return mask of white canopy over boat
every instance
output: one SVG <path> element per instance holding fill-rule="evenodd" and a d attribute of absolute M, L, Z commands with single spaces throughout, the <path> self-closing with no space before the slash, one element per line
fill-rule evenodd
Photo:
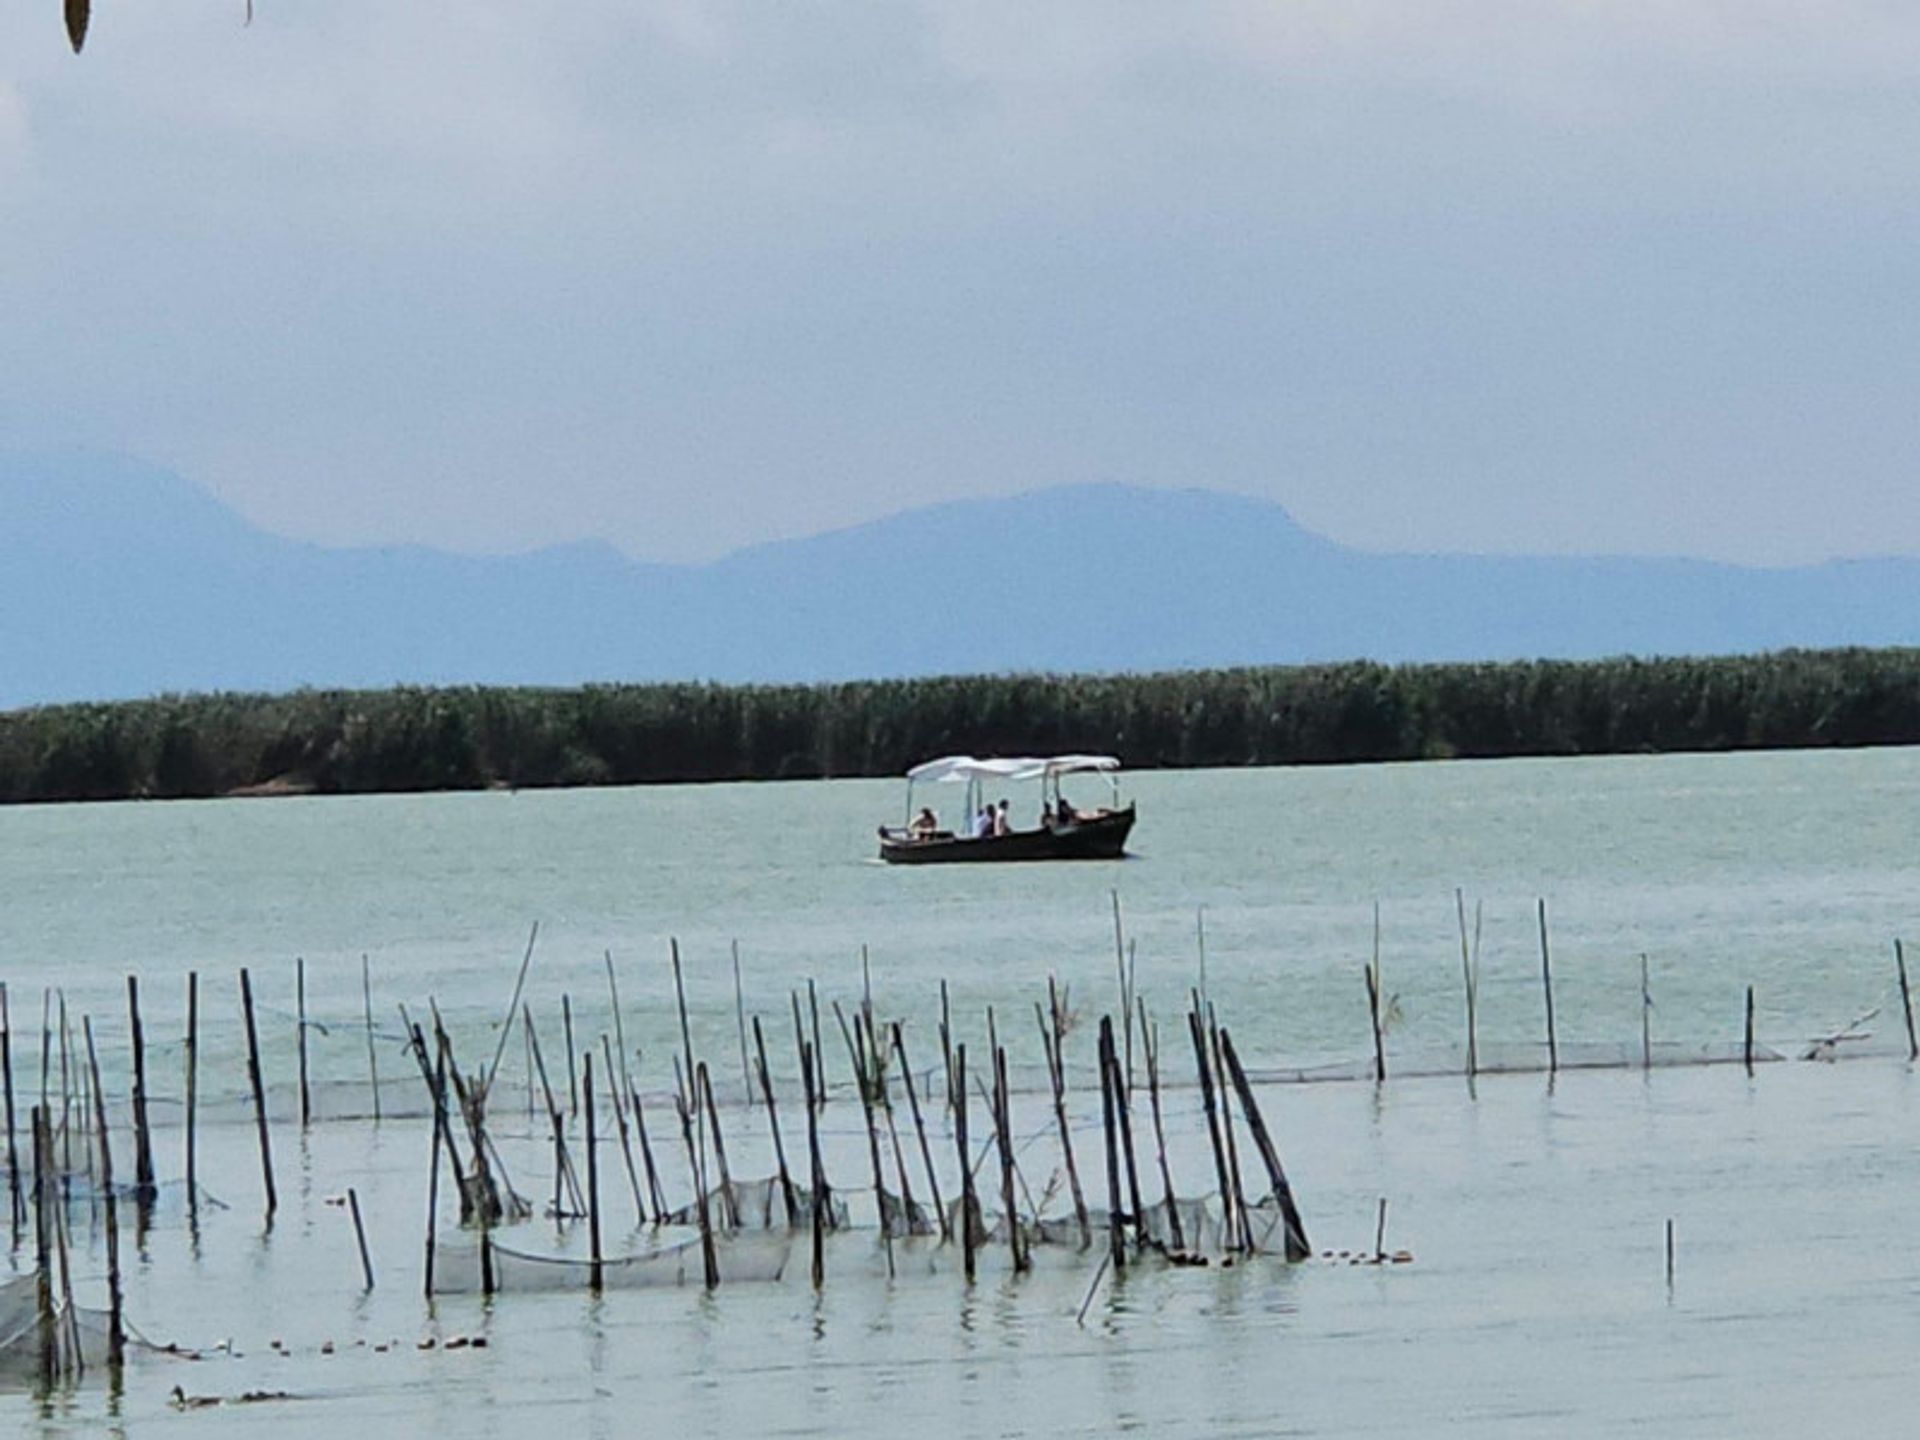
<path fill-rule="evenodd" d="M 1070 754 L 1052 757 L 1000 757 L 981 759 L 966 755 L 942 757 L 914 767 L 906 773 L 912 783 L 974 782 L 991 780 L 1016 781 L 1058 777 L 1065 774 L 1092 771 L 1114 772 L 1120 769 L 1120 761 L 1111 755 Z"/>

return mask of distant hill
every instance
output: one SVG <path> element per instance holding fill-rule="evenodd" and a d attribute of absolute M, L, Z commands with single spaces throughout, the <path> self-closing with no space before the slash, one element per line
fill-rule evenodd
<path fill-rule="evenodd" d="M 505 557 L 466 557 L 419 547 L 327 548 L 262 533 L 180 476 L 121 458 L 0 455 L 0 706 L 184 690 L 660 679 L 805 680 L 1024 670 L 1120 671 L 1367 657 L 1394 660 L 1743 653 L 1791 646 L 1920 644 L 1920 561 L 1888 558 L 1770 571 L 1691 561 L 1368 554 L 1305 531 L 1278 505 L 1216 493 L 1091 485 L 934 506 L 807 539 L 753 547 L 700 567 L 640 564 L 594 542 Z"/>

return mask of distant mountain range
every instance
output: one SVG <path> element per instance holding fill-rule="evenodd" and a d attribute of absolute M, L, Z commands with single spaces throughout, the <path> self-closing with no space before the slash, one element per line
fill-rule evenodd
<path fill-rule="evenodd" d="M 665 679 L 810 680 L 973 672 L 1151 670 L 1366 657 L 1394 661 L 1620 654 L 1724 654 L 1798 646 L 1920 644 L 1920 559 L 1859 560 L 1772 571 L 1685 560 L 1374 554 L 1349 549 L 1299 527 L 1279 505 L 1216 493 L 1092 485 L 933 506 L 807 539 L 757 546 L 698 567 L 634 563 L 606 544 L 579 543 L 508 557 L 462 556 L 420 547 L 327 548 L 261 532 L 182 477 L 140 463 L 91 455 L 0 456 L 0 707 L 184 690 Z"/>

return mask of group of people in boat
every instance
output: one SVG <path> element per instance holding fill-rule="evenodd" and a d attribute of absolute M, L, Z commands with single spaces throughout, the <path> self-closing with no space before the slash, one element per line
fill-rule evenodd
<path fill-rule="evenodd" d="M 967 839 L 982 839 L 1006 836 L 1012 833 L 1009 800 L 1002 798 L 995 803 L 984 804 L 971 818 Z M 1077 824 L 1087 817 L 1073 807 L 1062 795 L 1053 806 L 1042 805 L 1040 828 L 1065 828 Z M 919 840 L 932 839 L 942 835 L 938 819 L 932 807 L 922 807 L 912 819 L 908 827 L 909 838 Z"/>

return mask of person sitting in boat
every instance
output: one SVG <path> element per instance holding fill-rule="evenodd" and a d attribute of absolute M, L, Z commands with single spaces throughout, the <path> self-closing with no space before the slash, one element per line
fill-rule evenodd
<path fill-rule="evenodd" d="M 1002 798 L 993 812 L 993 823 L 992 834 L 998 837 L 1003 837 L 1011 833 L 1009 803 L 1007 799 Z"/>
<path fill-rule="evenodd" d="M 922 807 L 909 823 L 909 838 L 924 840 L 931 838 L 938 830 L 938 822 L 934 811 L 929 807 Z"/>
<path fill-rule="evenodd" d="M 973 818 L 971 833 L 972 839 L 988 838 L 993 833 L 993 811 L 991 807 L 983 805 Z"/>
<path fill-rule="evenodd" d="M 1058 796 L 1054 815 L 1054 822 L 1057 827 L 1068 827 L 1074 825 L 1079 819 L 1078 813 L 1062 794 Z"/>

